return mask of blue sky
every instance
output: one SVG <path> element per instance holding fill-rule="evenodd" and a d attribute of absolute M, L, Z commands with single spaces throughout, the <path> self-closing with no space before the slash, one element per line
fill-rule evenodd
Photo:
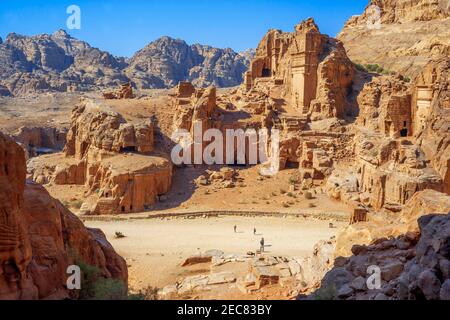
<path fill-rule="evenodd" d="M 273 28 L 291 32 L 295 24 L 308 17 L 314 17 L 322 32 L 334 36 L 341 30 L 345 22 L 350 16 L 362 13 L 369 0 L 183 0 L 69 0 L 0 0 L 0 35 L 4 40 L 9 32 L 28 35 L 51 33 L 59 29 L 66 29 L 72 36 L 88 42 L 93 46 L 120 56 L 130 56 L 150 42 L 164 35 L 182 39 L 189 43 L 200 43 L 222 48 L 229 47 L 239 51 L 256 46 L 267 30 Z M 66 8 L 74 3 L 81 8 L 81 30 L 68 30 L 66 26 L 67 17 Z"/>

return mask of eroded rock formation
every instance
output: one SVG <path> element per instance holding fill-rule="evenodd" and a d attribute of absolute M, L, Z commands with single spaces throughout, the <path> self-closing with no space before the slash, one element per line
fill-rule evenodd
<path fill-rule="evenodd" d="M 118 256 L 107 241 L 103 233 L 99 230 L 85 228 L 82 222 L 57 200 L 53 199 L 43 187 L 32 182 L 25 182 L 26 170 L 24 152 L 15 142 L 0 133 L 0 299 L 52 299 L 77 298 L 77 293 L 66 288 L 67 267 L 80 261 L 98 267 L 105 278 L 114 278 L 122 280 L 126 287 L 128 275 L 125 260 Z"/>
<path fill-rule="evenodd" d="M 365 84 L 357 98 L 360 109 L 354 142 L 355 160 L 353 166 L 344 170 L 335 170 L 327 183 L 329 194 L 347 202 L 356 200 L 376 210 L 384 208 L 394 211 L 400 211 L 403 205 L 419 190 L 432 189 L 448 193 L 448 141 L 449 137 L 448 118 L 448 58 L 436 61 L 430 62 L 417 78 L 410 84 L 398 76 L 383 76 L 375 77 Z"/>
<path fill-rule="evenodd" d="M 163 154 L 153 152 L 154 148 L 153 139 L 153 124 L 149 120 L 138 124 L 128 123 L 119 113 L 109 110 L 108 105 L 100 104 L 87 100 L 74 108 L 71 126 L 67 135 L 67 142 L 63 153 L 44 156 L 29 161 L 28 168 L 30 178 L 39 183 L 54 183 L 60 185 L 76 184 L 86 186 L 85 196 L 86 200 L 81 208 L 82 212 L 88 214 L 107 214 L 141 212 L 145 210 L 157 201 L 159 196 L 169 191 L 171 185 L 172 165 Z"/>
<path fill-rule="evenodd" d="M 450 300 L 450 264 L 448 242 L 450 234 L 450 214 L 437 215 L 431 214 L 420 217 L 418 221 L 420 234 L 410 233 L 389 239 L 381 238 L 368 246 L 355 246 L 351 249 L 353 255 L 347 258 L 339 258 L 335 260 L 334 268 L 327 273 L 321 282 L 321 287 L 308 298 L 314 299 L 381 300 Z M 376 288 L 370 287 L 373 283 L 367 280 L 367 272 L 371 266 L 378 267 L 381 273 L 380 286 Z"/>
<path fill-rule="evenodd" d="M 107 106 L 98 104 L 92 101 L 87 101 L 75 107 L 72 114 L 71 125 L 67 135 L 67 142 L 63 152 L 68 156 L 73 156 L 77 159 L 81 160 L 89 154 L 96 158 L 100 159 L 112 153 L 119 153 L 124 151 L 146 153 L 153 151 L 153 125 L 150 120 L 135 125 L 127 122 L 119 113 L 108 110 Z"/>
<path fill-rule="evenodd" d="M 354 135 L 345 128 L 345 119 L 355 113 L 355 101 L 351 95 L 355 70 L 340 42 L 320 33 L 312 18 L 297 24 L 293 33 L 283 33 L 277 30 L 270 30 L 260 43 L 243 84 L 240 88 L 218 95 L 210 89 L 198 90 L 188 83 L 180 83 L 174 95 L 174 108 L 176 112 L 173 123 L 173 130 L 182 129 L 192 132 L 194 122 L 202 122 L 203 131 L 210 128 L 219 129 L 225 138 L 228 129 L 254 130 L 268 129 L 269 139 L 257 138 L 253 145 L 264 149 L 270 140 L 271 130 L 276 129 L 280 131 L 280 168 L 295 166 L 299 167 L 303 176 L 313 184 L 313 180 L 321 181 L 332 172 L 333 162 L 352 154 L 349 143 Z M 247 149 L 245 163 L 250 163 Z M 263 157 L 258 157 L 259 162 L 264 162 Z"/>
<path fill-rule="evenodd" d="M 450 121 L 450 63 L 449 59 L 443 59 L 435 63 L 432 62 L 427 65 L 415 81 L 413 89 L 413 109 L 415 132 L 419 144 L 426 156 L 430 159 L 432 165 L 442 178 L 444 183 L 444 191 L 450 194 L 450 129 L 449 125 Z"/>
<path fill-rule="evenodd" d="M 106 99 L 130 99 L 134 97 L 133 92 L 131 81 L 130 83 L 122 84 L 119 89 L 115 91 L 111 91 L 103 93 L 103 97 Z"/>
<path fill-rule="evenodd" d="M 276 86 L 282 86 L 285 97 L 300 115 L 308 115 L 315 119 L 320 119 L 334 117 L 344 117 L 349 110 L 348 95 L 352 84 L 354 69 L 353 65 L 347 57 L 344 48 L 340 42 L 320 33 L 318 28 L 313 19 L 308 19 L 295 27 L 295 31 L 291 33 L 283 33 L 278 30 L 270 30 L 257 47 L 255 58 L 251 62 L 250 68 L 245 77 L 245 85 L 248 91 L 265 82 L 272 82 Z"/>
<path fill-rule="evenodd" d="M 378 64 L 386 70 L 398 72 L 414 78 L 430 60 L 448 56 L 450 52 L 450 9 L 448 1 L 434 0 L 421 0 L 417 1 L 401 0 L 371 0 L 363 14 L 349 19 L 344 28 L 338 37 L 344 44 L 350 58 L 355 62 L 367 64 Z"/>
<path fill-rule="evenodd" d="M 380 238 L 386 238 L 397 237 L 409 233 L 413 233 L 417 234 L 419 231 L 417 220 L 422 216 L 431 213 L 447 214 L 450 210 L 450 196 L 433 190 L 425 190 L 417 193 L 406 203 L 401 211 L 395 214 L 391 214 L 387 212 L 380 212 L 370 215 L 370 219 L 364 222 L 360 222 L 350 225 L 340 232 L 337 239 L 335 256 L 350 256 L 353 245 L 368 245 Z"/>
<path fill-rule="evenodd" d="M 128 77 L 134 81 L 138 88 L 146 89 L 151 88 L 161 88 L 174 87 L 181 81 L 189 81 L 198 87 L 207 87 L 212 85 L 219 87 L 230 87 L 238 85 L 242 82 L 242 76 L 248 65 L 248 61 L 245 56 L 237 53 L 230 49 L 220 49 L 198 44 L 188 45 L 185 41 L 168 37 L 161 37 L 148 45 L 134 55 L 125 71 Z"/>
<path fill-rule="evenodd" d="M 54 128 L 50 127 L 22 127 L 12 134 L 15 141 L 22 145 L 26 151 L 28 157 L 34 157 L 43 154 L 55 152 L 60 151 L 63 149 L 66 142 L 66 136 L 67 132 L 63 129 Z"/>

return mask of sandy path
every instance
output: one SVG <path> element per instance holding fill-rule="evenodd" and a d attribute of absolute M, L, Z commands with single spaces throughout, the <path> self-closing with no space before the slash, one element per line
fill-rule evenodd
<path fill-rule="evenodd" d="M 180 262 L 187 257 L 197 252 L 212 249 L 219 249 L 227 253 L 244 253 L 258 249 L 260 237 L 264 237 L 267 245 L 267 251 L 272 255 L 297 256 L 305 256 L 311 252 L 315 243 L 323 239 L 327 239 L 338 232 L 338 228 L 330 229 L 327 222 L 323 221 L 307 220 L 303 218 L 286 218 L 264 217 L 259 218 L 241 217 L 218 217 L 220 218 L 196 219 L 150 220 L 101 222 L 97 221 L 85 222 L 88 227 L 102 228 L 114 247 L 127 261 L 129 265 L 130 285 L 136 289 L 152 286 L 161 287 L 174 283 L 177 279 L 197 270 L 179 267 Z M 114 235 L 117 230 L 123 233 L 128 237 L 121 239 L 115 239 Z M 235 224 L 238 228 L 238 234 L 232 231 Z M 257 228 L 257 236 L 253 235 L 253 227 Z M 336 223 L 337 227 L 343 227 L 344 223 Z"/>

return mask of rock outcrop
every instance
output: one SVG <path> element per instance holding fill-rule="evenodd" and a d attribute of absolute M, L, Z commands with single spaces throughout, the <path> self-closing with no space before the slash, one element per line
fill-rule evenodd
<path fill-rule="evenodd" d="M 353 153 L 348 147 L 353 135 L 343 127 L 346 118 L 355 114 L 355 101 L 351 94 L 355 70 L 353 65 L 345 54 L 345 50 L 340 42 L 320 33 L 312 18 L 297 24 L 293 33 L 286 33 L 276 30 L 270 30 L 260 42 L 245 78 L 245 83 L 235 90 L 219 95 L 211 89 L 197 89 L 190 83 L 180 83 L 173 95 L 173 107 L 176 111 L 173 122 L 173 130 L 183 129 L 193 133 L 193 122 L 201 122 L 203 130 L 211 128 L 220 130 L 225 138 L 227 129 L 244 130 L 277 129 L 281 132 L 280 153 L 280 168 L 295 166 L 299 167 L 303 176 L 312 185 L 314 180 L 322 180 L 331 173 L 333 162 Z M 266 148 L 263 138 L 258 137 L 255 142 L 250 142 L 246 150 L 245 160 L 242 164 L 249 164 L 249 151 L 253 147 Z M 267 155 L 258 157 L 258 163 L 264 163 Z"/>
<path fill-rule="evenodd" d="M 67 142 L 64 151 L 67 156 L 73 156 L 77 159 L 81 160 L 90 153 L 94 158 L 100 159 L 109 153 L 134 152 L 147 153 L 153 151 L 153 125 L 150 120 L 135 125 L 127 122 L 119 113 L 108 110 L 108 107 L 89 100 L 75 107 L 72 114 L 71 125 L 67 135 Z"/>
<path fill-rule="evenodd" d="M 134 97 L 133 92 L 132 86 L 131 82 L 126 84 L 122 84 L 119 89 L 113 92 L 107 92 L 103 93 L 103 97 L 106 99 L 130 99 Z"/>
<path fill-rule="evenodd" d="M 278 30 L 270 30 L 258 45 L 255 56 L 245 77 L 245 85 L 248 91 L 270 81 L 283 88 L 283 95 L 293 108 L 301 115 L 307 115 L 314 119 L 320 119 L 334 117 L 343 118 L 350 110 L 348 97 L 352 84 L 354 69 L 353 65 L 346 55 L 345 49 L 340 42 L 320 33 L 318 28 L 313 19 L 309 19 L 296 26 L 294 33 L 284 33 Z"/>
<path fill-rule="evenodd" d="M 110 110 L 108 106 L 87 99 L 73 109 L 71 126 L 67 135 L 67 142 L 63 152 L 31 159 L 28 164 L 29 177 L 35 181 L 43 184 L 52 183 L 59 185 L 84 185 L 86 189 L 84 203 L 81 208 L 81 212 L 87 214 L 114 214 L 119 213 L 142 212 L 158 201 L 160 195 L 168 192 L 171 186 L 172 170 L 172 165 L 165 155 L 154 151 L 153 131 L 154 127 L 150 120 L 139 123 L 129 123 L 118 113 Z"/>
<path fill-rule="evenodd" d="M 352 17 L 337 38 L 343 42 L 349 56 L 353 61 L 366 64 L 378 64 L 386 70 L 399 72 L 410 77 L 415 77 L 430 60 L 448 56 L 450 52 L 450 9 L 448 1 L 430 0 L 409 1 L 405 0 L 371 0 L 365 11 L 362 15 Z"/>
<path fill-rule="evenodd" d="M 85 42 L 73 38 L 64 31 L 60 30 L 50 35 L 45 34 L 29 37 L 11 33 L 0 47 L 0 58 L 1 82 L 15 95 L 21 95 L 41 91 L 57 91 L 64 92 L 88 90 L 93 88 L 115 86 L 128 80 L 122 73 L 122 69 L 127 65 L 123 58 L 116 58 L 108 53 L 92 47 Z"/>
<path fill-rule="evenodd" d="M 18 143 L 23 146 L 27 153 L 28 157 L 34 157 L 43 154 L 61 151 L 63 149 L 66 142 L 66 130 L 57 128 L 49 127 L 21 127 L 12 134 L 14 140 Z"/>
<path fill-rule="evenodd" d="M 24 152 L 15 142 L 0 133 L 0 299 L 54 299 L 77 298 L 77 292 L 68 290 L 66 286 L 67 266 L 81 262 L 98 267 L 101 271 L 103 277 L 122 280 L 126 288 L 128 275 L 125 260 L 117 255 L 100 230 L 90 229 L 84 227 L 83 223 L 57 200 L 53 199 L 43 187 L 32 182 L 25 181 L 26 171 Z"/>
<path fill-rule="evenodd" d="M 348 203 L 355 201 L 360 202 L 376 211 L 382 208 L 398 212 L 415 193 L 422 190 L 429 189 L 448 193 L 449 167 L 448 100 L 448 59 L 441 59 L 429 63 L 412 83 L 407 83 L 401 76 L 380 76 L 369 79 L 362 88 L 356 99 L 360 109 L 360 114 L 356 121 L 354 145 L 355 159 L 352 167 L 345 170 L 335 170 L 327 183 L 329 194 Z"/>
<path fill-rule="evenodd" d="M 431 214 L 420 217 L 418 221 L 420 235 L 410 233 L 389 239 L 383 238 L 368 246 L 360 245 L 352 247 L 353 256 L 346 258 L 339 258 L 335 260 L 335 266 L 326 274 L 321 283 L 321 288 L 314 292 L 308 299 L 368 300 L 450 300 L 450 294 L 450 268 L 449 248 L 450 226 L 450 213 L 441 215 Z M 375 270 L 379 270 L 379 286 L 376 279 L 370 278 Z"/>
<path fill-rule="evenodd" d="M 435 62 L 430 62 L 423 70 L 414 82 L 413 93 L 413 108 L 415 132 L 419 144 L 427 157 L 431 159 L 431 163 L 435 170 L 439 173 L 443 180 L 445 193 L 450 194 L 450 129 L 449 125 L 450 121 L 450 59 L 446 58 Z"/>
<path fill-rule="evenodd" d="M 419 234 L 419 228 L 417 221 L 419 218 L 430 213 L 447 214 L 450 210 L 450 197 L 449 195 L 429 189 L 415 193 L 409 201 L 405 204 L 400 212 L 393 214 L 379 212 L 370 215 L 368 221 L 355 223 L 348 226 L 338 234 L 337 238 L 335 256 L 350 256 L 353 245 L 369 245 L 378 239 L 397 237 L 406 234 Z"/>

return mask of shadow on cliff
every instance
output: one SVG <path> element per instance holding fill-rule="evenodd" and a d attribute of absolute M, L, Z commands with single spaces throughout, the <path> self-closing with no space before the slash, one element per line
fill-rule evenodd
<path fill-rule="evenodd" d="M 355 76 L 354 76 L 352 85 L 346 99 L 347 99 L 347 111 L 346 109 L 345 119 L 347 123 L 354 123 L 358 117 L 360 112 L 360 109 L 358 101 L 358 97 L 366 84 L 370 82 L 378 75 L 374 74 L 356 70 Z"/>
<path fill-rule="evenodd" d="M 337 257 L 334 262 L 334 266 L 327 272 L 321 281 L 320 287 L 309 296 L 303 295 L 298 296 L 298 300 L 440 300 L 450 300 L 450 240 L 449 236 L 450 224 L 450 213 L 422 215 L 418 220 L 419 231 L 413 230 L 405 234 L 390 238 L 381 238 L 374 241 L 369 245 L 353 245 L 350 257 Z"/>

